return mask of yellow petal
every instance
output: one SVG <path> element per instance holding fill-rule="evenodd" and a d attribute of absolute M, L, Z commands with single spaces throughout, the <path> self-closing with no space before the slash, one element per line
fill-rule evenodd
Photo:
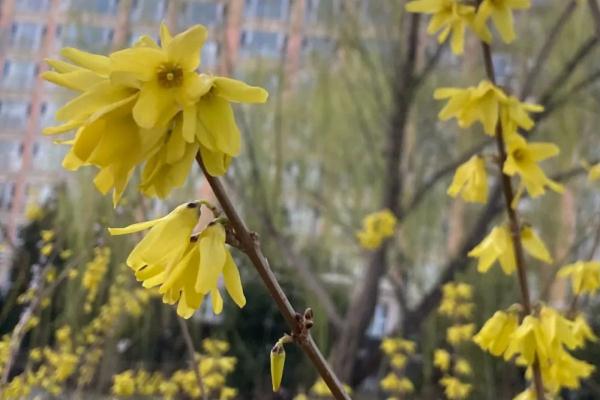
<path fill-rule="evenodd" d="M 169 61 L 180 65 L 185 71 L 193 71 L 200 65 L 200 51 L 207 36 L 207 31 L 205 27 L 201 25 L 196 25 L 177 35 L 165 46 L 163 45 L 168 55 Z"/>
<path fill-rule="evenodd" d="M 196 131 L 196 124 L 197 116 L 195 104 L 191 106 L 185 107 L 183 109 L 183 119 L 182 136 L 185 141 L 189 143 L 193 142 L 195 137 Z"/>
<path fill-rule="evenodd" d="M 247 85 L 246 83 L 233 79 L 222 77 L 217 77 L 214 81 L 214 94 L 223 98 L 231 102 L 252 103 L 263 103 L 267 101 L 268 97 L 268 92 L 263 88 Z"/>
<path fill-rule="evenodd" d="M 117 235 L 121 235 L 133 233 L 148 229 L 154 226 L 159 222 L 164 220 L 167 217 L 162 217 L 155 219 L 151 220 L 132 224 L 122 228 L 108 228 L 109 233 L 114 236 Z"/>
<path fill-rule="evenodd" d="M 111 72 L 128 72 L 133 74 L 139 81 L 147 82 L 156 78 L 156 70 L 159 65 L 167 61 L 166 53 L 158 49 L 147 47 L 138 47 L 121 50 L 110 54 L 111 66 Z"/>
<path fill-rule="evenodd" d="M 140 127 L 148 129 L 152 128 L 156 125 L 162 114 L 168 110 L 170 104 L 174 102 L 170 91 L 162 89 L 157 81 L 151 81 L 144 84 L 141 89 L 139 97 L 133 108 L 133 116 L 136 122 Z"/>
<path fill-rule="evenodd" d="M 104 75 L 108 74 L 110 70 L 110 59 L 105 56 L 90 53 L 74 48 L 67 47 L 61 50 L 60 54 L 76 64 L 82 67 Z"/>
<path fill-rule="evenodd" d="M 223 308 L 223 300 L 218 289 L 219 288 L 215 288 L 211 290 L 211 297 L 213 308 L 213 312 L 217 315 L 218 315 L 222 312 Z"/>
<path fill-rule="evenodd" d="M 201 145 L 199 149 L 200 149 L 201 158 L 208 173 L 213 176 L 220 176 L 225 174 L 228 168 L 232 158 L 224 153 L 217 151 L 212 151 L 208 149 Z"/>
<path fill-rule="evenodd" d="M 241 137 L 230 104 L 225 100 L 219 97 L 212 95 L 208 95 L 201 98 L 198 108 L 199 119 L 203 126 L 216 140 L 217 149 L 231 156 L 236 156 L 240 153 L 241 145 Z"/>
<path fill-rule="evenodd" d="M 200 235 L 200 266 L 195 287 L 196 291 L 205 294 L 217 287 L 218 279 L 223 270 L 226 259 L 225 239 L 226 237 L 225 230 L 221 224 L 217 223 L 206 228 Z"/>
<path fill-rule="evenodd" d="M 230 296 L 233 300 L 240 308 L 244 307 L 246 303 L 246 299 L 244 295 L 240 276 L 239 271 L 229 251 L 226 251 L 226 261 L 223 269 L 224 283 L 226 289 Z"/>

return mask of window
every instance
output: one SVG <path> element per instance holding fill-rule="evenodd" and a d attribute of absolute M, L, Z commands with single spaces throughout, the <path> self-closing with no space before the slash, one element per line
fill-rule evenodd
<path fill-rule="evenodd" d="M 307 0 L 305 8 L 305 15 L 304 13 L 305 22 L 309 24 L 325 24 L 333 19 L 338 11 L 339 11 L 340 5 L 337 1 L 331 0 Z"/>
<path fill-rule="evenodd" d="M 285 35 L 281 33 L 277 32 L 253 31 L 244 31 L 241 38 L 242 46 L 242 52 L 247 56 L 251 56 L 260 55 L 266 57 L 279 57 L 285 43 Z"/>
<path fill-rule="evenodd" d="M 7 89 L 28 89 L 32 87 L 36 77 L 37 67 L 34 62 L 8 60 L 5 62 L 1 79 L 0 87 Z"/>
<path fill-rule="evenodd" d="M 246 17 L 251 17 L 264 19 L 287 20 L 289 9 L 289 0 L 246 0 L 244 13 Z"/>
<path fill-rule="evenodd" d="M 335 49 L 335 44 L 333 40 L 329 38 L 325 37 L 305 37 L 303 41 L 303 46 L 302 50 L 305 55 L 309 54 L 311 55 L 326 56 L 330 56 Z"/>
<path fill-rule="evenodd" d="M 7 210 L 11 208 L 12 204 L 12 198 L 14 194 L 14 183 L 10 182 L 6 182 L 4 183 L 0 183 L 0 209 Z"/>
<path fill-rule="evenodd" d="M 97 52 L 102 52 L 110 46 L 114 33 L 112 29 L 104 27 L 94 26 L 86 26 L 85 28 L 79 25 L 73 24 L 66 25 L 61 28 L 61 34 L 62 46 L 66 47 L 69 46 L 79 47 L 88 51 Z"/>
<path fill-rule="evenodd" d="M 17 101 L 2 101 L 0 104 L 0 129 L 13 131 L 26 129 L 25 128 L 29 111 L 29 105 L 27 102 Z"/>
<path fill-rule="evenodd" d="M 15 2 L 15 8 L 17 12 L 39 12 L 48 10 L 49 0 L 20 0 Z"/>
<path fill-rule="evenodd" d="M 213 26 L 221 22 L 223 14 L 223 5 L 215 2 L 196 2 L 192 1 L 184 4 L 183 11 L 178 22 L 182 26 L 190 26 L 199 23 L 208 26 Z"/>
<path fill-rule="evenodd" d="M 157 22 L 161 20 L 164 16 L 165 10 L 165 0 L 134 0 L 133 4 L 132 4 L 130 17 L 132 21 L 136 22 L 143 21 L 150 21 Z"/>
<path fill-rule="evenodd" d="M 19 22 L 12 25 L 11 34 L 11 46 L 17 48 L 31 50 L 39 49 L 45 29 L 43 25 L 32 23 Z"/>
<path fill-rule="evenodd" d="M 118 0 L 71 0 L 70 9 L 75 12 L 94 13 L 109 15 L 116 15 L 118 7 Z"/>
<path fill-rule="evenodd" d="M 21 144 L 18 142 L 0 141 L 0 170 L 10 172 L 19 170 L 21 163 L 21 157 L 20 150 Z"/>

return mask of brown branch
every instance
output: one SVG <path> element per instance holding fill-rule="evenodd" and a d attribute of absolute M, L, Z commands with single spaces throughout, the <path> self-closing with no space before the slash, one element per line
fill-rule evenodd
<path fill-rule="evenodd" d="M 203 400 L 207 400 L 208 396 L 199 370 L 199 361 L 196 353 L 188 326 L 185 320 L 177 316 L 176 319 L 178 320 L 183 336 L 187 351 L 190 358 L 189 362 L 190 366 L 193 371 L 198 385 L 201 391 L 201 395 Z"/>
<path fill-rule="evenodd" d="M 270 267 L 268 262 L 261 249 L 256 235 L 251 233 L 233 205 L 220 180 L 207 173 L 199 153 L 195 159 L 203 172 L 206 179 L 213 191 L 239 240 L 244 252 L 248 257 L 259 274 L 271 296 L 275 301 L 280 312 L 287 322 L 293 332 L 302 328 L 298 326 L 297 314 L 283 291 Z M 347 400 L 351 398 L 345 392 L 340 382 L 327 363 L 309 333 L 304 339 L 296 342 L 309 358 L 336 399 L 341 400 Z"/>
<path fill-rule="evenodd" d="M 579 47 L 575 53 L 564 66 L 560 73 L 555 77 L 547 87 L 546 91 L 542 95 L 540 100 L 542 104 L 546 103 L 550 103 L 553 97 L 558 91 L 562 87 L 565 85 L 580 63 L 591 54 L 592 50 L 597 46 L 600 41 L 600 37 L 595 34 L 589 38 Z"/>
<path fill-rule="evenodd" d="M 520 94 L 520 98 L 524 99 L 528 97 L 532 92 L 535 81 L 540 74 L 541 68 L 544 65 L 556 43 L 557 43 L 557 39 L 565 26 L 568 19 L 572 16 L 573 12 L 576 8 L 577 4 L 577 0 L 570 0 L 567 4 L 564 10 L 558 17 L 553 25 L 550 29 L 545 41 L 537 56 L 533 66 L 529 71 L 526 77 Z"/>
<path fill-rule="evenodd" d="M 600 7 L 597 2 L 597 0 L 588 0 L 588 4 L 590 9 L 591 14 L 595 24 L 596 34 L 599 38 L 600 36 Z"/>

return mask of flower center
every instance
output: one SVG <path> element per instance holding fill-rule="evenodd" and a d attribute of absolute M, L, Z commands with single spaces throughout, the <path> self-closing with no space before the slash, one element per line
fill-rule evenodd
<path fill-rule="evenodd" d="M 158 69 L 157 74 L 157 78 L 160 85 L 165 88 L 171 88 L 181 86 L 183 81 L 183 70 L 179 65 L 166 63 L 161 65 Z"/>
<path fill-rule="evenodd" d="M 525 151 L 521 149 L 517 149 L 512 152 L 513 159 L 514 158 L 517 162 L 521 162 L 525 160 L 526 156 Z"/>

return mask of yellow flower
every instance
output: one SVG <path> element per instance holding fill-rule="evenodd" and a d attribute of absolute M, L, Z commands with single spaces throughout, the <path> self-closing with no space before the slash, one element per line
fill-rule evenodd
<path fill-rule="evenodd" d="M 210 89 L 211 83 L 208 77 L 198 75 L 195 71 L 200 64 L 200 51 L 207 36 L 207 29 L 201 25 L 196 25 L 177 35 L 173 38 L 164 23 L 160 29 L 161 47 L 149 41 L 147 46 L 139 46 L 118 51 L 110 55 L 111 67 L 111 80 L 139 90 L 139 94 L 132 111 L 135 122 L 138 126 L 148 129 L 155 127 L 159 121 L 167 121 L 180 110 L 184 111 L 184 120 L 191 119 L 185 123 L 193 130 L 184 134 L 187 141 L 192 142 L 194 134 L 193 127 L 195 123 L 195 102 Z"/>
<path fill-rule="evenodd" d="M 527 315 L 523 320 L 519 326 L 514 330 L 509 344 L 504 353 L 504 359 L 508 360 L 516 355 L 520 355 L 520 357 L 526 365 L 531 366 L 537 358 L 542 361 L 547 359 L 549 354 L 549 342 L 544 332 L 540 319 L 531 315 Z"/>
<path fill-rule="evenodd" d="M 447 351 L 443 349 L 436 349 L 434 353 L 434 359 L 433 363 L 435 367 L 439 368 L 442 372 L 444 372 L 448 371 L 449 367 L 450 367 L 451 357 L 448 351 Z"/>
<path fill-rule="evenodd" d="M 466 27 L 472 24 L 475 14 L 475 7 L 459 3 L 457 0 L 414 0 L 406 4 L 405 9 L 410 12 L 432 14 L 432 17 L 428 26 L 428 33 L 432 35 L 441 30 L 438 36 L 438 42 L 441 43 L 445 42 L 450 34 L 452 34 L 451 43 L 451 47 L 454 54 L 462 54 L 464 49 L 464 39 Z"/>
<path fill-rule="evenodd" d="M 455 373 L 465 376 L 469 376 L 472 375 L 472 369 L 469 363 L 466 359 L 462 358 L 459 358 L 456 362 L 454 368 Z"/>
<path fill-rule="evenodd" d="M 555 144 L 549 143 L 529 143 L 521 136 L 517 134 L 506 136 L 507 153 L 507 157 L 503 167 L 503 172 L 511 177 L 518 174 L 521 178 L 527 190 L 532 197 L 536 197 L 545 193 L 545 186 L 561 194 L 564 190 L 563 186 L 549 179 L 537 163 L 558 154 L 560 150 Z"/>
<path fill-rule="evenodd" d="M 519 99 L 513 96 L 508 96 L 506 101 L 501 104 L 500 111 L 500 118 L 504 135 L 509 136 L 518 132 L 518 127 L 527 131 L 532 129 L 534 125 L 534 120 L 530 117 L 528 113 L 533 112 L 538 113 L 543 111 L 544 107 L 540 105 L 520 102 Z"/>
<path fill-rule="evenodd" d="M 513 400 L 537 400 L 537 396 L 535 390 L 535 389 L 530 387 L 513 398 Z"/>
<path fill-rule="evenodd" d="M 478 271 L 484 273 L 488 271 L 496 260 L 498 259 L 505 274 L 510 275 L 516 268 L 516 260 L 510 230 L 506 225 L 498 227 L 494 227 L 488 236 L 468 253 L 469 257 L 478 258 Z M 531 227 L 525 225 L 521 230 L 522 243 L 525 251 L 535 258 L 548 263 L 552 263 L 552 258 L 543 242 Z"/>
<path fill-rule="evenodd" d="M 183 119 L 180 112 L 173 120 L 173 128 L 163 139 L 165 143 L 148 159 L 142 172 L 139 188 L 142 193 L 150 197 L 154 196 L 165 198 L 174 188 L 181 187 L 185 182 L 193 163 L 199 148 L 198 142 L 186 143 L 182 135 Z"/>
<path fill-rule="evenodd" d="M 473 337 L 475 326 L 472 322 L 467 324 L 457 324 L 449 327 L 447 331 L 447 339 L 449 343 L 455 346 L 462 342 L 469 341 Z"/>
<path fill-rule="evenodd" d="M 204 350 L 209 354 L 214 355 L 212 356 L 220 355 L 229 351 L 230 346 L 228 342 L 222 340 L 210 339 L 204 339 L 202 342 L 202 346 Z"/>
<path fill-rule="evenodd" d="M 495 356 L 499 356 L 505 352 L 511 340 L 512 335 L 518 326 L 518 319 L 516 315 L 502 311 L 497 311 L 483 326 L 479 332 L 473 337 L 473 341 L 480 347 Z"/>
<path fill-rule="evenodd" d="M 50 242 L 55 236 L 55 234 L 53 230 L 42 230 L 41 233 L 41 237 L 43 242 Z"/>
<path fill-rule="evenodd" d="M 401 354 L 396 354 L 391 357 L 390 362 L 390 363 L 394 368 L 399 369 L 400 369 L 404 368 L 408 360 L 408 359 L 405 355 Z"/>
<path fill-rule="evenodd" d="M 599 339 L 593 332 L 591 328 L 583 316 L 580 313 L 573 322 L 572 327 L 572 333 L 575 339 L 576 343 L 576 347 L 583 347 L 584 342 L 587 341 L 595 342 Z"/>
<path fill-rule="evenodd" d="M 491 34 L 486 24 L 487 20 L 491 18 L 502 39 L 505 43 L 509 43 L 513 41 L 516 36 L 514 31 L 512 10 L 517 9 L 528 9 L 530 6 L 530 0 L 484 0 L 479 6 L 475 20 L 475 24 L 477 31 L 485 41 L 491 42 Z"/>
<path fill-rule="evenodd" d="M 414 390 L 414 386 L 408 378 L 404 377 L 398 377 L 395 373 L 391 372 L 383 378 L 380 382 L 380 387 L 384 390 L 390 392 L 394 392 L 406 394 L 407 393 L 412 393 Z"/>
<path fill-rule="evenodd" d="M 587 176 L 589 181 L 595 181 L 600 179 L 600 163 L 598 163 L 594 165 L 589 167 Z"/>
<path fill-rule="evenodd" d="M 237 389 L 228 387 L 223 387 L 219 396 L 219 400 L 231 400 L 236 397 L 238 393 Z"/>
<path fill-rule="evenodd" d="M 463 199 L 468 202 L 473 202 L 486 203 L 488 194 L 487 176 L 485 168 L 485 162 L 483 158 L 477 155 L 472 157 L 466 162 L 460 165 L 457 169 L 452 182 L 446 193 L 454 198 L 460 194 Z"/>
<path fill-rule="evenodd" d="M 148 37 L 143 37 L 131 48 L 115 52 L 108 57 L 84 52 L 71 48 L 63 49 L 60 54 L 71 62 L 48 60 L 54 71 L 45 72 L 42 76 L 49 81 L 76 91 L 80 94 L 57 111 L 56 117 L 63 125 L 44 129 L 45 134 L 61 134 L 77 128 L 74 139 L 58 141 L 72 146 L 62 162 L 66 169 L 75 170 L 82 166 L 93 165 L 101 169 L 93 182 L 103 194 L 113 190 L 113 203 L 118 203 L 135 168 L 146 162 L 141 184 L 143 193 L 150 196 L 165 196 L 172 188 L 182 186 L 194 157 L 199 151 L 209 174 L 224 175 L 233 156 L 238 155 L 240 150 L 240 136 L 229 102 L 263 103 L 268 97 L 266 90 L 231 79 L 196 73 L 200 60 L 200 49 L 206 37 L 206 29 L 199 24 L 172 38 L 164 23 L 161 28 L 161 47 Z"/>
<path fill-rule="evenodd" d="M 47 243 L 40 249 L 40 253 L 45 256 L 47 257 L 52 253 L 53 249 L 53 244 L 51 243 Z"/>
<path fill-rule="evenodd" d="M 112 393 L 118 396 L 127 397 L 132 396 L 135 392 L 135 382 L 132 371 L 129 370 L 113 376 L 113 380 Z"/>
<path fill-rule="evenodd" d="M 28 221 L 36 221 L 40 220 L 43 216 L 43 209 L 38 205 L 34 203 L 28 203 L 25 210 L 25 215 Z"/>
<path fill-rule="evenodd" d="M 330 397 L 333 395 L 332 394 L 327 385 L 322 379 L 323 378 L 319 378 L 311 388 L 310 391 L 316 395 L 319 396 L 326 397 Z M 352 392 L 351 388 L 347 385 L 343 383 L 343 388 L 346 393 L 351 394 Z"/>
<path fill-rule="evenodd" d="M 554 355 L 551 362 L 547 363 L 542 363 L 541 367 L 542 379 L 545 387 L 550 393 L 557 394 L 563 388 L 574 390 L 581 388 L 581 380 L 589 377 L 595 369 L 594 366 L 586 362 L 575 358 L 565 351 L 561 350 Z M 531 379 L 532 372 L 530 367 L 527 371 L 527 376 Z"/>
<path fill-rule="evenodd" d="M 82 279 L 82 285 L 87 291 L 84 309 L 87 313 L 91 311 L 92 304 L 96 298 L 99 287 L 102 282 L 107 271 L 110 260 L 111 251 L 109 247 L 98 247 L 94 249 L 95 253 L 94 259 L 87 263 L 85 272 Z"/>
<path fill-rule="evenodd" d="M 557 276 L 563 278 L 571 278 L 571 285 L 573 293 L 578 294 L 594 294 L 600 287 L 600 262 L 594 261 L 578 261 L 574 263 L 564 266 L 558 271 Z"/>
<path fill-rule="evenodd" d="M 440 112 L 438 116 L 440 120 L 444 121 L 454 117 L 456 118 L 460 127 L 465 128 L 471 126 L 474 122 L 478 121 L 483 125 L 485 133 L 492 136 L 496 134 L 496 128 L 499 118 L 499 112 L 500 104 L 506 101 L 507 97 L 502 90 L 489 81 L 483 79 L 477 87 L 470 87 L 465 89 L 455 88 L 440 88 L 435 90 L 434 94 L 434 98 L 438 100 L 445 99 L 449 99 L 447 104 Z"/>
<path fill-rule="evenodd" d="M 392 237 L 396 228 L 397 220 L 394 214 L 389 210 L 386 209 L 381 211 L 369 214 L 362 220 L 362 229 L 356 233 L 356 235 L 362 247 L 369 250 L 373 250 L 378 248 L 386 238 Z"/>
<path fill-rule="evenodd" d="M 458 379 L 454 377 L 450 376 L 444 376 L 440 381 L 444 389 L 446 397 L 451 400 L 459 400 L 466 399 L 469 395 L 472 389 L 472 385 L 462 382 Z"/>

